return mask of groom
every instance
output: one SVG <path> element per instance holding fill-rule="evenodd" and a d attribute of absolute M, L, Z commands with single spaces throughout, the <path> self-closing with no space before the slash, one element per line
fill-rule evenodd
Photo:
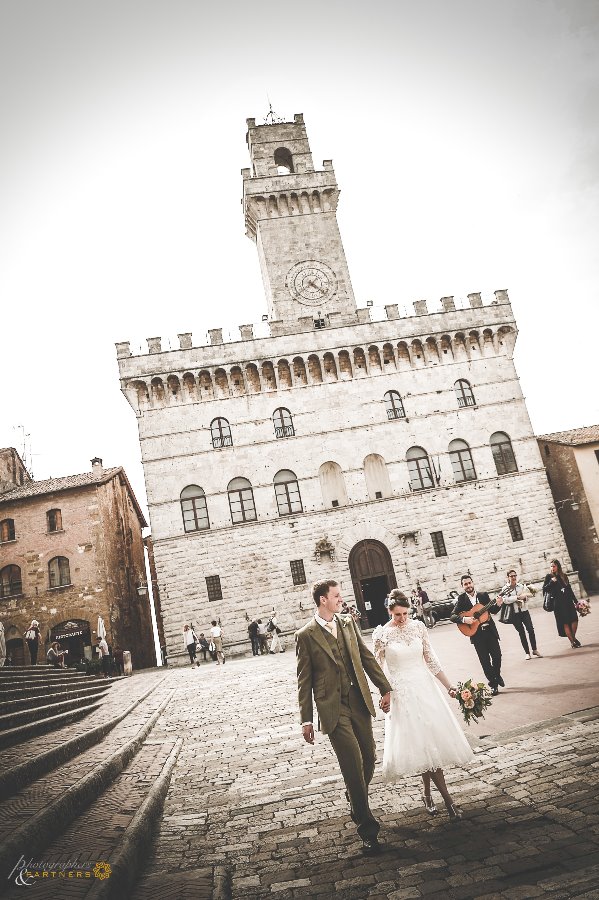
<path fill-rule="evenodd" d="M 365 645 L 352 616 L 339 616 L 342 600 L 338 583 L 334 579 L 313 584 L 313 597 L 316 607 L 314 619 L 296 633 L 297 676 L 300 712 L 304 739 L 310 744 L 314 743 L 312 693 L 316 704 L 321 732 L 328 735 L 339 763 L 351 809 L 351 816 L 363 841 L 362 852 L 370 856 L 381 851 L 377 837 L 381 826 L 373 817 L 368 800 L 368 787 L 374 773 L 375 745 L 372 729 L 372 719 L 376 714 L 366 676 L 374 683 L 382 695 L 379 705 L 384 712 L 389 711 L 391 687 L 371 652 Z"/>

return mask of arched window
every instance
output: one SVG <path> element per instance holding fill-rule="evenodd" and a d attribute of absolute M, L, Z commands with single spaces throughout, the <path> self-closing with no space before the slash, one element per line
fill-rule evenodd
<path fill-rule="evenodd" d="M 21 569 L 15 565 L 9 565 L 0 570 L 0 598 L 5 598 L 22 594 L 22 584 Z"/>
<path fill-rule="evenodd" d="M 15 528 L 13 519 L 5 519 L 0 522 L 0 543 L 4 542 L 13 541 L 15 540 Z"/>
<path fill-rule="evenodd" d="M 294 173 L 293 161 L 291 153 L 287 148 L 281 147 L 274 152 L 274 162 L 277 167 L 277 174 L 284 175 Z"/>
<path fill-rule="evenodd" d="M 402 400 L 400 394 L 396 391 L 392 390 L 385 393 L 384 397 L 388 419 L 390 420 L 394 419 L 405 418 L 405 412 Z"/>
<path fill-rule="evenodd" d="M 290 411 L 285 408 L 277 408 L 273 414 L 273 421 L 275 434 L 276 438 L 283 438 L 295 435 L 292 417 Z"/>
<path fill-rule="evenodd" d="M 257 520 L 252 485 L 246 478 L 237 477 L 230 482 L 227 488 L 232 522 L 234 524 Z"/>
<path fill-rule="evenodd" d="M 205 493 L 203 489 L 196 485 L 189 485 L 181 491 L 180 498 L 184 528 L 185 532 L 191 532 L 201 530 L 209 529 L 210 525 L 207 511 L 207 507 Z"/>
<path fill-rule="evenodd" d="M 71 584 L 69 560 L 61 556 L 57 556 L 48 562 L 49 580 L 49 587 L 54 588 Z"/>
<path fill-rule="evenodd" d="M 454 388 L 458 401 L 459 408 L 462 408 L 470 406 L 475 406 L 476 404 L 471 385 L 467 380 L 461 379 L 454 383 Z"/>
<path fill-rule="evenodd" d="M 506 433 L 500 432 L 496 432 L 490 437 L 490 442 L 493 458 L 499 475 L 516 472 L 517 466 L 510 437 Z"/>
<path fill-rule="evenodd" d="M 454 475 L 455 481 L 460 482 L 476 480 L 477 477 L 469 445 L 464 441 L 460 439 L 455 439 L 449 445 L 449 453 Z"/>
<path fill-rule="evenodd" d="M 282 516 L 303 512 L 303 510 L 297 477 L 294 472 L 287 470 L 281 470 L 275 475 L 273 480 L 279 515 Z"/>
<path fill-rule="evenodd" d="M 217 418 L 212 421 L 210 426 L 213 448 L 217 449 L 232 446 L 232 437 L 229 422 L 224 418 Z"/>
<path fill-rule="evenodd" d="M 434 486 L 430 461 L 427 452 L 421 447 L 411 447 L 407 452 L 406 457 L 408 464 L 410 479 L 411 490 L 420 490 L 430 488 Z"/>
<path fill-rule="evenodd" d="M 47 532 L 53 532 L 62 531 L 62 518 L 60 509 L 52 509 L 47 512 Z"/>

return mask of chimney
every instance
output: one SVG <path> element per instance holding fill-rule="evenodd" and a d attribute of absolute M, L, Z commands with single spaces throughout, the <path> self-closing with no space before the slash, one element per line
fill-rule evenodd
<path fill-rule="evenodd" d="M 94 475 L 101 476 L 103 473 L 103 462 L 101 458 L 96 457 L 91 460 L 92 472 Z"/>

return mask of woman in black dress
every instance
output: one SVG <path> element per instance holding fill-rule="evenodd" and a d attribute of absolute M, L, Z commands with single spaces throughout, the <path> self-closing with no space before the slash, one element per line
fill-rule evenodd
<path fill-rule="evenodd" d="M 572 589 L 559 561 L 555 559 L 551 561 L 550 572 L 546 575 L 543 587 L 543 595 L 549 595 L 553 602 L 553 611 L 555 616 L 558 634 L 569 639 L 573 649 L 581 648 L 581 643 L 575 638 L 578 624 L 578 615 L 576 609 L 576 598 Z"/>

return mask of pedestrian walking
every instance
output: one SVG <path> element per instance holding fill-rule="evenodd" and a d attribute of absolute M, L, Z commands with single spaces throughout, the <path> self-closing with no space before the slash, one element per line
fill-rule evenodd
<path fill-rule="evenodd" d="M 6 648 L 5 633 L 3 624 L 0 621 L 0 667 L 4 667 L 6 660 L 7 655 Z"/>
<path fill-rule="evenodd" d="M 196 662 L 196 647 L 197 639 L 193 630 L 189 624 L 184 624 L 183 635 L 184 644 L 190 657 L 191 666 L 198 665 L 200 664 Z"/>
<path fill-rule="evenodd" d="M 559 560 L 555 559 L 551 561 L 550 572 L 546 575 L 543 586 L 544 610 L 554 612 L 558 635 L 569 639 L 572 649 L 577 649 L 582 646 L 576 637 L 578 622 L 578 615 L 576 609 L 576 598 L 566 575 L 563 571 Z"/>
<path fill-rule="evenodd" d="M 97 637 L 97 643 L 98 651 L 100 656 L 103 674 L 103 677 L 108 678 L 110 677 L 110 653 L 108 645 L 105 638 Z"/>
<path fill-rule="evenodd" d="M 458 691 L 447 678 L 429 642 L 426 625 L 409 619 L 410 602 L 404 597 L 396 599 L 392 596 L 400 591 L 392 591 L 389 600 L 389 624 L 375 628 L 372 635 L 374 656 L 393 686 L 390 715 L 386 720 L 382 773 L 383 781 L 399 781 L 410 775 L 421 775 L 423 782 L 423 801 L 430 816 L 438 814 L 431 795 L 431 780 L 442 795 L 451 823 L 461 818 L 461 812 L 455 805 L 445 782 L 444 769 L 453 766 L 464 767 L 474 759 L 474 755 L 453 713 L 431 675 L 434 675 L 453 699 Z"/>
<path fill-rule="evenodd" d="M 41 634 L 38 621 L 33 619 L 25 635 L 25 637 L 29 650 L 31 662 L 31 665 L 36 665 L 40 640 L 41 640 Z"/>
<path fill-rule="evenodd" d="M 117 675 L 124 676 L 124 667 L 123 650 L 117 648 L 113 652 L 113 659 Z"/>
<path fill-rule="evenodd" d="M 532 595 L 530 589 L 522 582 L 518 582 L 516 570 L 512 569 L 507 572 L 508 581 L 499 594 L 503 599 L 503 603 L 498 620 L 504 624 L 512 624 L 518 633 L 527 661 L 534 656 L 541 658 L 542 654 L 537 649 L 536 637 L 530 613 L 526 607 L 526 602 Z"/>
<path fill-rule="evenodd" d="M 505 686 L 501 673 L 501 652 L 497 628 L 489 613 L 498 613 L 503 601 L 499 598 L 492 602 L 487 592 L 476 592 L 471 575 L 463 575 L 461 579 L 463 593 L 459 595 L 450 620 L 455 622 L 463 633 L 468 634 L 478 656 L 485 675 L 494 695 L 499 693 L 499 686 Z"/>
<path fill-rule="evenodd" d="M 258 619 L 257 622 L 258 629 L 257 634 L 259 642 L 260 652 L 262 654 L 268 653 L 267 628 L 266 623 L 263 623 L 261 619 Z"/>
<path fill-rule="evenodd" d="M 419 599 L 425 626 L 432 629 L 435 625 L 435 621 L 432 614 L 433 605 L 427 593 L 422 588 L 419 582 L 417 582 L 416 589 L 416 594 Z"/>
<path fill-rule="evenodd" d="M 271 653 L 284 652 L 284 646 L 280 637 L 282 630 L 278 625 L 278 623 L 274 610 L 267 624 L 267 631 L 271 634 L 271 639 L 269 651 Z"/>
<path fill-rule="evenodd" d="M 252 651 L 253 656 L 258 656 L 260 652 L 260 642 L 258 636 L 258 625 L 257 620 L 253 619 L 248 626 L 248 633 L 250 640 Z"/>
<path fill-rule="evenodd" d="M 339 586 L 334 579 L 313 584 L 315 614 L 313 619 L 296 633 L 298 695 L 303 738 L 309 744 L 314 744 L 313 699 L 316 705 L 321 733 L 328 735 L 337 759 L 346 788 L 346 797 L 350 805 L 350 814 L 363 841 L 362 852 L 368 856 L 382 852 L 378 837 L 380 825 L 370 810 L 368 792 L 375 768 L 376 750 L 371 721 L 376 715 L 367 676 L 381 694 L 380 705 L 384 712 L 389 712 L 391 687 L 372 653 L 366 646 L 352 617 L 339 615 L 342 604 Z"/>
<path fill-rule="evenodd" d="M 212 620 L 211 625 L 211 629 L 210 631 L 212 644 L 214 645 L 214 650 L 216 657 L 217 664 L 225 664 L 225 656 L 223 647 L 222 630 L 221 626 L 217 622 L 216 620 Z"/>

